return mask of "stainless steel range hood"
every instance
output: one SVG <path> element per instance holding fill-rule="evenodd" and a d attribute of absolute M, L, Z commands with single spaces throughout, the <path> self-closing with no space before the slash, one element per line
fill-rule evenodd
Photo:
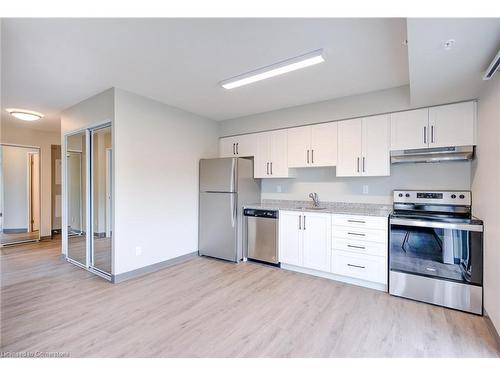
<path fill-rule="evenodd" d="M 445 147 L 429 148 L 406 150 L 391 151 L 391 164 L 404 163 L 430 163 L 448 161 L 461 161 L 472 160 L 474 155 L 474 146 L 457 146 L 455 147 Z"/>

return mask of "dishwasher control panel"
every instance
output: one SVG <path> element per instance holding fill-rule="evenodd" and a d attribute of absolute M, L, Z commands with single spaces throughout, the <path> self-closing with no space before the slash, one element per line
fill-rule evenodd
<path fill-rule="evenodd" d="M 277 219 L 278 217 L 278 210 L 259 209 L 245 208 L 244 211 L 244 216 L 257 217 L 268 218 Z"/>

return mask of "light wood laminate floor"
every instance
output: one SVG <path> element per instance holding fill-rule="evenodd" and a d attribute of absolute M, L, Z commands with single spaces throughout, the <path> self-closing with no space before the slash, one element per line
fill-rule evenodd
<path fill-rule="evenodd" d="M 482 317 L 390 296 L 385 293 L 310 276 L 249 263 L 236 264 L 201 257 L 133 280 L 114 285 L 61 259 L 59 243 L 52 241 L 43 242 L 2 249 L 1 262 L 1 351 L 35 351 L 68 352 L 70 356 L 106 357 L 110 356 L 171 357 L 457 357 L 496 357 L 498 353 L 495 341 Z"/>

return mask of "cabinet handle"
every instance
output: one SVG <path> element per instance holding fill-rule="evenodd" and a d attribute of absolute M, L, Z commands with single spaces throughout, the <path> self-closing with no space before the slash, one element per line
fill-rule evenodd
<path fill-rule="evenodd" d="M 299 218 L 299 230 L 303 229 L 301 227 L 301 217 L 303 216 L 299 215 L 298 220 Z"/>
<path fill-rule="evenodd" d="M 431 143 L 434 143 L 434 127 L 432 124 L 431 129 Z"/>
<path fill-rule="evenodd" d="M 365 172 L 365 158 L 363 155 L 362 160 L 362 171 Z"/>
<path fill-rule="evenodd" d="M 307 162 L 309 165 L 309 150 L 307 150 Z"/>
<path fill-rule="evenodd" d="M 361 223 L 365 224 L 366 222 L 362 220 L 358 220 L 348 219 L 348 222 L 355 223 Z"/>
<path fill-rule="evenodd" d="M 366 266 L 361 266 L 347 263 L 349 264 L 346 264 L 350 267 L 359 268 L 364 269 L 365 267 Z"/>
<path fill-rule="evenodd" d="M 236 143 L 236 154 L 239 155 L 239 143 Z"/>
<path fill-rule="evenodd" d="M 233 145 L 233 155 L 235 155 L 235 143 L 233 143 L 232 147 Z"/>
<path fill-rule="evenodd" d="M 428 127 L 424 126 L 423 131 L 424 144 L 427 144 L 427 128 Z"/>
<path fill-rule="evenodd" d="M 350 248 L 363 249 L 364 251 L 365 247 L 364 246 L 360 246 L 352 245 L 348 244 L 347 246 Z"/>
<path fill-rule="evenodd" d="M 272 169 L 273 165 L 273 162 L 270 162 L 270 173 L 272 176 L 273 172 L 273 167 Z"/>
<path fill-rule="evenodd" d="M 360 233 L 348 232 L 349 235 L 364 236 L 366 235 L 362 233 Z"/>
<path fill-rule="evenodd" d="M 314 150 L 311 150 L 311 163 L 314 164 Z"/>
<path fill-rule="evenodd" d="M 269 175 L 269 162 L 267 162 L 266 165 L 266 174 Z"/>
<path fill-rule="evenodd" d="M 357 171 L 359 174 L 360 170 L 360 164 L 359 166 L 360 159 L 361 158 L 357 157 Z"/>
<path fill-rule="evenodd" d="M 306 230 L 306 217 L 304 214 L 303 219 L 304 217 L 303 225 L 303 229 Z"/>

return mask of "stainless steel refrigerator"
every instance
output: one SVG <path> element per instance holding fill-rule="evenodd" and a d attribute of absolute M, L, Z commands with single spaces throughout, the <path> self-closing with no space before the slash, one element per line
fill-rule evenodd
<path fill-rule="evenodd" d="M 199 200 L 199 255 L 203 255 L 236 262 L 244 258 L 243 249 L 243 208 L 245 204 L 260 202 L 260 181 L 253 178 L 253 160 L 244 158 L 218 158 L 214 159 L 200 159 L 199 184 L 200 195 Z"/>

